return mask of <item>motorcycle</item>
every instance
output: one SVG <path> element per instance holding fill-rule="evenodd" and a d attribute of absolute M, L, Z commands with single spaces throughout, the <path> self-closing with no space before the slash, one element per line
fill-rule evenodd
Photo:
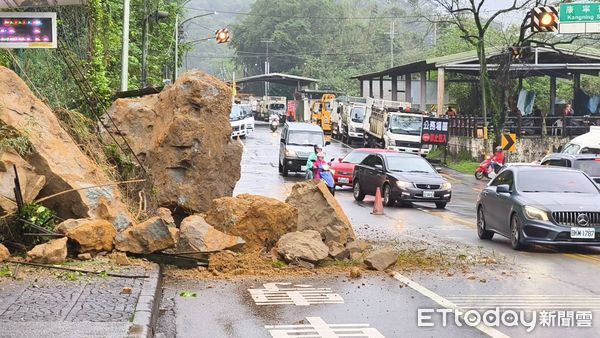
<path fill-rule="evenodd" d="M 488 156 L 485 160 L 481 162 L 478 168 L 476 169 L 475 174 L 476 179 L 479 180 L 483 179 L 485 177 L 491 179 L 493 179 L 496 175 L 493 164 L 492 157 Z"/>
<path fill-rule="evenodd" d="M 270 128 L 272 132 L 275 132 L 277 129 L 279 124 L 276 120 L 272 120 L 270 123 Z"/>
<path fill-rule="evenodd" d="M 333 175 L 334 171 L 330 167 L 329 165 L 324 165 L 319 167 L 319 169 L 321 169 L 320 173 L 320 177 L 321 179 L 327 186 L 332 195 L 335 195 L 335 183 Z"/>

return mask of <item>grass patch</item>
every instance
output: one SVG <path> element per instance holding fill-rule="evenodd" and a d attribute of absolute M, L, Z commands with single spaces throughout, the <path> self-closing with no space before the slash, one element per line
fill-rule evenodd
<path fill-rule="evenodd" d="M 0 267 L 0 277 L 11 277 L 12 275 L 12 273 L 8 265 L 4 265 Z"/>
<path fill-rule="evenodd" d="M 360 266 L 362 265 L 362 261 L 358 260 L 332 260 L 330 261 L 326 261 L 319 265 L 321 267 L 339 267 L 343 268 L 350 267 Z"/>
<path fill-rule="evenodd" d="M 21 156 L 25 156 L 32 153 L 34 150 L 34 148 L 28 137 L 25 135 L 20 134 L 17 130 L 7 125 L 0 121 L 0 153 L 9 150 L 13 150 Z"/>
<path fill-rule="evenodd" d="M 479 162 L 471 161 L 462 161 L 460 162 L 449 162 L 446 164 L 449 168 L 465 174 L 474 174 L 476 169 L 478 168 L 480 163 Z"/>
<path fill-rule="evenodd" d="M 469 152 L 462 150 L 457 154 L 455 155 L 448 154 L 445 165 L 449 168 L 464 174 L 474 174 L 475 170 L 479 167 L 479 162 L 474 160 Z M 427 158 L 430 159 L 435 159 L 439 160 L 443 162 L 444 158 L 444 151 L 442 147 L 435 147 L 430 153 Z"/>

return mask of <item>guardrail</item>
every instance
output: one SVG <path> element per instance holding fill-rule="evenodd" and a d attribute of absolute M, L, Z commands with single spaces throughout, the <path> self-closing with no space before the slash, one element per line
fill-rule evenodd
<path fill-rule="evenodd" d="M 547 116 L 544 123 L 544 117 L 517 117 L 511 116 L 506 119 L 503 130 L 509 132 L 522 136 L 550 135 L 551 136 L 577 136 L 586 133 L 590 130 L 590 126 L 600 126 L 600 116 L 570 116 L 566 117 L 558 116 Z M 482 117 L 478 116 L 466 116 L 449 117 L 449 132 L 450 136 L 460 136 L 477 137 L 477 130 L 482 129 L 484 125 Z M 490 134 L 494 132 L 494 126 L 490 123 L 487 130 Z M 544 124 L 546 128 L 543 128 Z"/>

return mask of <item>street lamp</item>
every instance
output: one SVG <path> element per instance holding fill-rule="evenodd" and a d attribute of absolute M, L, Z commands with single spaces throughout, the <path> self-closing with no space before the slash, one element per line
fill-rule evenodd
<path fill-rule="evenodd" d="M 180 23 L 178 23 L 178 15 L 176 15 L 175 22 L 175 35 L 174 70 L 174 75 L 173 82 L 175 82 L 178 77 L 178 65 L 179 59 L 178 61 L 179 38 L 179 33 L 180 27 L 183 28 L 183 25 L 188 22 L 194 19 L 207 16 L 219 14 L 215 11 L 207 13 L 206 13 L 194 16 L 187 19 L 186 19 Z"/>

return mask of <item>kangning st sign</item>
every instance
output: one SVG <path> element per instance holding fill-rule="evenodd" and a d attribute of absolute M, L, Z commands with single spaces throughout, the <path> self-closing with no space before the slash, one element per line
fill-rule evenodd
<path fill-rule="evenodd" d="M 0 48 L 11 48 L 15 49 L 24 48 L 57 48 L 56 13 L 26 12 L 10 12 L 8 13 L 0 13 Z"/>
<path fill-rule="evenodd" d="M 559 11 L 559 32 L 562 34 L 581 34 L 600 33 L 600 3 L 572 3 L 560 4 Z"/>

